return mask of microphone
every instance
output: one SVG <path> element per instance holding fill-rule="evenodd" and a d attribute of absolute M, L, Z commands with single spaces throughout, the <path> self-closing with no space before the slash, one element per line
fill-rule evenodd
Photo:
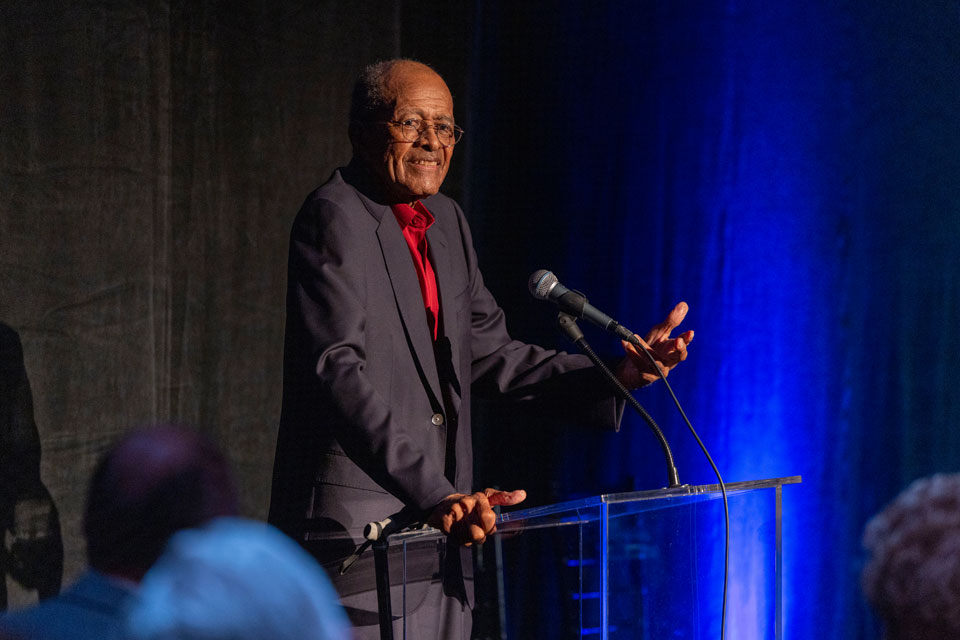
<path fill-rule="evenodd" d="M 563 312 L 588 321 L 639 347 L 639 341 L 632 331 L 621 325 L 611 317 L 590 304 L 582 293 L 570 289 L 561 284 L 556 276 L 550 271 L 542 269 L 533 273 L 528 280 L 528 289 L 535 298 L 548 301 L 557 305 Z"/>
<path fill-rule="evenodd" d="M 381 538 L 391 535 L 411 525 L 416 521 L 417 511 L 408 507 L 406 507 L 400 511 L 380 521 L 371 522 L 365 525 L 363 535 L 365 539 L 374 542 Z"/>
<path fill-rule="evenodd" d="M 418 520 L 418 511 L 408 505 L 400 511 L 380 521 L 371 522 L 365 525 L 363 532 L 364 542 L 357 547 L 352 555 L 343 560 L 339 569 L 339 574 L 344 575 L 353 564 L 357 562 L 365 551 L 376 542 L 382 540 L 386 543 L 386 538 L 391 535 L 408 527 L 413 527 Z"/>

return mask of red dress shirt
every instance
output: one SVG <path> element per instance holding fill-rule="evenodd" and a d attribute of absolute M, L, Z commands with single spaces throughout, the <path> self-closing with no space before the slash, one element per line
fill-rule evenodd
<path fill-rule="evenodd" d="M 429 326 L 434 340 L 438 338 L 439 312 L 439 300 L 435 272 L 429 259 L 426 231 L 435 221 L 433 216 L 419 200 L 412 206 L 404 204 L 391 205 L 391 208 L 399 224 L 411 254 L 417 273 Z"/>

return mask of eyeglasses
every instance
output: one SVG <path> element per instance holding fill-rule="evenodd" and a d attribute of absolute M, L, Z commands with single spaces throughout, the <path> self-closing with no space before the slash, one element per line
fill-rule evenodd
<path fill-rule="evenodd" d="M 400 121 L 389 121 L 380 123 L 398 127 L 403 138 L 408 142 L 417 142 L 426 132 L 429 128 L 433 128 L 442 147 L 449 147 L 457 143 L 461 140 L 464 130 L 457 125 L 446 123 L 438 123 L 428 124 L 419 118 L 411 118 Z"/>

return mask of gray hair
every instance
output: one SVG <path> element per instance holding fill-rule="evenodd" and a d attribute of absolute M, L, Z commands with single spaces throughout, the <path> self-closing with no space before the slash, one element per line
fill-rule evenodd
<path fill-rule="evenodd" d="M 871 556 L 863 570 L 862 586 L 867 599 L 884 622 L 886 637 L 891 640 L 917 640 L 929 638 L 960 638 L 960 474 L 938 474 L 915 482 L 866 524 L 862 543 Z"/>

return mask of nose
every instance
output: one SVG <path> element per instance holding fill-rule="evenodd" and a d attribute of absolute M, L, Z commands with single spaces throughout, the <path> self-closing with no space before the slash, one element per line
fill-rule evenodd
<path fill-rule="evenodd" d="M 434 125 L 430 124 L 425 126 L 418 140 L 420 146 L 432 150 L 442 148 L 441 144 Z"/>

